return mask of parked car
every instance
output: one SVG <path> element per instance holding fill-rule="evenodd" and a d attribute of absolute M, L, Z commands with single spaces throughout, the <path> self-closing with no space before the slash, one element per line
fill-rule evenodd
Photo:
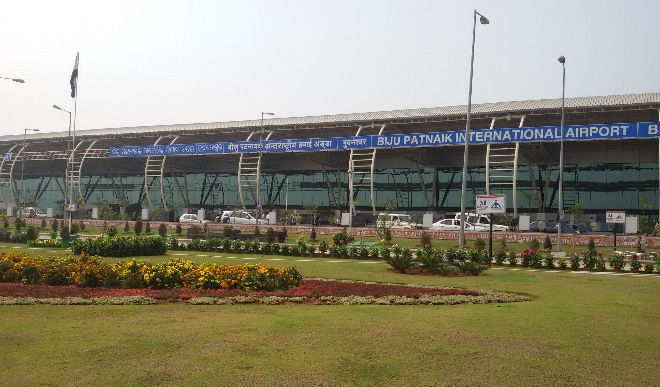
<path fill-rule="evenodd" d="M 206 220 L 199 220 L 197 215 L 195 214 L 184 214 L 179 218 L 179 222 L 184 223 L 209 223 L 212 221 Z"/>
<path fill-rule="evenodd" d="M 30 218 L 45 218 L 47 217 L 47 213 L 42 209 L 37 207 L 26 207 L 22 209 L 21 210 L 21 217 Z"/>
<path fill-rule="evenodd" d="M 532 232 L 558 233 L 557 222 L 555 221 L 542 221 L 544 225 L 543 230 L 539 231 L 539 221 L 534 221 L 530 223 L 530 227 L 529 231 Z M 562 227 L 562 233 L 576 233 L 591 234 L 592 232 L 588 230 L 584 227 L 573 223 L 565 222 L 566 223 L 561 223 Z"/>
<path fill-rule="evenodd" d="M 441 231 L 455 231 L 460 230 L 461 220 L 459 219 L 442 219 L 431 225 L 430 230 Z M 464 229 L 470 231 L 489 231 L 489 228 L 482 226 L 473 224 L 469 222 L 465 222 Z"/>
<path fill-rule="evenodd" d="M 489 231 L 490 227 L 490 220 L 488 216 L 484 214 L 470 213 L 465 214 L 467 221 L 475 225 L 486 227 Z M 493 231 L 510 231 L 510 227 L 505 225 L 493 224 Z M 455 219 L 460 219 L 460 213 L 456 213 Z"/>
<path fill-rule="evenodd" d="M 252 214 L 246 211 L 238 210 L 240 211 L 224 211 L 221 216 L 221 222 L 224 223 L 249 224 L 268 224 L 268 219 L 258 219 Z"/>
<path fill-rule="evenodd" d="M 423 228 L 421 224 L 414 223 L 410 215 L 397 213 L 379 213 L 376 225 L 381 228 L 383 227 L 392 228 Z"/>

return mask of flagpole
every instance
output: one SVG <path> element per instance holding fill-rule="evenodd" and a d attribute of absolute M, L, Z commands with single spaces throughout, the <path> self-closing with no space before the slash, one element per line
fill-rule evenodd
<path fill-rule="evenodd" d="M 74 111 L 73 126 L 73 134 L 71 152 L 69 159 L 70 166 L 69 181 L 69 223 L 69 233 L 71 233 L 72 223 L 72 212 L 71 210 L 73 202 L 73 172 L 74 174 L 73 168 L 74 164 L 75 146 L 76 122 L 77 114 L 78 82 L 79 73 L 77 70 L 79 66 L 79 53 L 77 53 L 76 60 L 75 68 L 76 72 L 75 85 Z"/>

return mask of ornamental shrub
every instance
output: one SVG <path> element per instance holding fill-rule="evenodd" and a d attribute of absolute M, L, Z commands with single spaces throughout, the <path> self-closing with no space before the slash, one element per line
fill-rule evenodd
<path fill-rule="evenodd" d="M 389 265 L 400 273 L 405 273 L 406 269 L 412 267 L 413 257 L 409 249 L 410 248 L 404 248 L 400 254 L 395 253 L 388 261 Z"/>
<path fill-rule="evenodd" d="M 41 223 L 40 225 L 41 229 L 45 229 L 47 227 L 47 223 L 45 218 L 42 218 Z"/>
<path fill-rule="evenodd" d="M 80 229 L 80 230 L 84 231 L 85 229 L 85 225 L 83 221 L 81 219 L 79 223 Z"/>
<path fill-rule="evenodd" d="M 430 234 L 423 230 L 420 236 L 420 245 L 423 247 L 430 247 L 432 243 Z"/>
<path fill-rule="evenodd" d="M 339 232 L 341 233 L 336 233 L 333 237 L 333 241 L 335 245 L 339 246 L 341 245 L 345 245 L 347 242 L 348 235 L 344 232 Z"/>
<path fill-rule="evenodd" d="M 107 227 L 106 231 L 108 236 L 110 236 L 114 237 L 118 232 L 117 228 L 113 225 L 111 225 Z"/>
<path fill-rule="evenodd" d="M 595 243 L 592 236 L 590 238 L 587 245 L 587 250 L 591 252 L 595 252 L 596 251 L 595 247 Z"/>
<path fill-rule="evenodd" d="M 22 221 L 20 217 L 16 217 L 14 221 L 15 229 L 16 227 L 16 232 L 20 233 L 22 226 Z"/>
<path fill-rule="evenodd" d="M 535 238 L 531 240 L 528 245 L 529 249 L 533 250 L 537 250 L 540 248 L 540 244 L 538 240 Z"/>
<path fill-rule="evenodd" d="M 201 228 L 198 226 L 196 225 L 191 228 L 191 239 L 199 239 L 201 234 Z"/>
<path fill-rule="evenodd" d="M 125 234 L 130 232 L 130 226 L 128 222 L 129 221 L 126 221 L 124 227 L 124 232 Z"/>
<path fill-rule="evenodd" d="M 310 240 L 315 241 L 316 241 L 317 234 L 316 233 L 315 228 L 313 225 L 310 236 Z"/>
<path fill-rule="evenodd" d="M 158 232 L 161 237 L 166 237 L 167 235 L 167 226 L 163 223 L 161 223 L 158 228 Z"/>
<path fill-rule="evenodd" d="M 6 229 L 10 228 L 9 227 L 9 220 L 7 216 L 5 215 L 3 218 L 3 227 Z"/>
<path fill-rule="evenodd" d="M 546 236 L 544 242 L 544 249 L 552 249 L 552 244 L 549 236 Z"/>
<path fill-rule="evenodd" d="M 145 225 L 145 233 L 146 235 L 150 235 L 151 234 L 151 230 L 150 223 L 148 220 Z"/>
<path fill-rule="evenodd" d="M 269 227 L 266 232 L 265 237 L 265 241 L 268 242 L 275 242 L 276 237 L 274 229 L 271 227 Z"/>
<path fill-rule="evenodd" d="M 177 235 L 181 235 L 182 233 L 182 228 L 180 223 L 177 223 L 176 230 L 177 231 L 175 231 Z"/>
<path fill-rule="evenodd" d="M 70 237 L 70 233 L 68 227 L 62 227 L 61 231 L 60 232 L 60 236 L 62 240 L 62 242 L 69 242 Z"/>
<path fill-rule="evenodd" d="M 31 225 L 27 227 L 26 235 L 27 239 L 27 240 L 32 241 L 36 239 L 37 239 L 37 233 L 34 227 L 34 226 Z"/>
<path fill-rule="evenodd" d="M 127 237 L 123 236 L 119 236 L 112 239 L 95 239 L 77 240 L 73 242 L 71 247 L 73 252 L 78 255 L 84 253 L 87 255 L 95 255 L 107 257 L 149 256 L 158 255 L 165 255 L 167 248 L 166 242 L 162 238 L 146 237 L 141 238 L 136 236 Z"/>
<path fill-rule="evenodd" d="M 139 236 L 142 232 L 143 225 L 143 221 L 141 219 L 137 219 L 135 222 L 134 227 L 134 232 L 136 236 Z"/>
<path fill-rule="evenodd" d="M 474 244 L 475 249 L 482 251 L 484 250 L 486 246 L 486 242 L 481 238 L 477 238 L 474 243 Z"/>
<path fill-rule="evenodd" d="M 223 230 L 223 234 L 225 238 L 231 238 L 232 236 L 233 229 L 232 226 L 225 226 Z M 268 232 L 266 237 L 267 239 L 268 237 Z M 178 225 L 179 227 L 181 226 L 179 225 Z"/>
<path fill-rule="evenodd" d="M 72 222 L 71 225 L 71 233 L 74 234 L 78 234 L 80 231 L 80 227 L 78 223 Z"/>

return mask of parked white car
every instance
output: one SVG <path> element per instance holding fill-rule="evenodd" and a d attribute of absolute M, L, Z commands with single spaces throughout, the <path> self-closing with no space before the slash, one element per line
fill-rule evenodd
<path fill-rule="evenodd" d="M 197 215 L 195 214 L 183 214 L 179 219 L 180 224 L 181 223 L 210 223 L 210 221 L 208 220 L 199 220 Z"/>
<path fill-rule="evenodd" d="M 473 225 L 486 227 L 485 231 L 489 231 L 490 225 L 490 220 L 488 216 L 483 214 L 469 213 L 465 213 L 467 222 L 472 223 Z M 509 227 L 505 225 L 493 224 L 493 231 L 510 231 Z M 460 219 L 460 213 L 455 214 L 455 219 Z"/>
<path fill-rule="evenodd" d="M 28 218 L 45 218 L 47 217 L 47 213 L 42 209 L 37 207 L 26 207 L 22 209 L 21 210 L 21 217 Z"/>
<path fill-rule="evenodd" d="M 246 211 L 224 211 L 220 218 L 223 223 L 249 224 L 254 224 L 252 225 L 261 224 L 268 224 L 268 219 L 256 219 L 254 215 Z"/>
<path fill-rule="evenodd" d="M 431 225 L 430 230 L 441 231 L 456 231 L 460 230 L 461 219 L 442 219 Z M 470 231 L 488 231 L 489 228 L 478 225 L 473 224 L 469 222 L 465 222 L 465 226 L 464 229 Z"/>

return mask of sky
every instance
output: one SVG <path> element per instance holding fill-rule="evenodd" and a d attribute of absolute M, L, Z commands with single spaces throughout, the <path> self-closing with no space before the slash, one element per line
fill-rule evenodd
<path fill-rule="evenodd" d="M 566 98 L 660 92 L 660 0 L 640 0 L 490 0 L 486 1 L 404 0 L 360 0 L 120 1 L 16 1 L 2 0 L 0 20 L 0 77 L 25 79 L 23 84 L 0 78 L 0 135 L 22 135 L 26 128 L 49 132 L 68 131 L 69 115 L 53 108 L 52 104 L 76 113 L 76 130 L 250 120 L 260 119 L 262 112 L 274 112 L 276 117 L 295 117 L 462 105 L 467 105 L 474 9 L 491 21 L 487 26 L 477 22 L 472 103 L 479 103 L 562 98 L 562 69 L 557 57 L 566 56 Z M 80 56 L 77 103 L 71 96 L 69 81 L 77 52 Z"/>

